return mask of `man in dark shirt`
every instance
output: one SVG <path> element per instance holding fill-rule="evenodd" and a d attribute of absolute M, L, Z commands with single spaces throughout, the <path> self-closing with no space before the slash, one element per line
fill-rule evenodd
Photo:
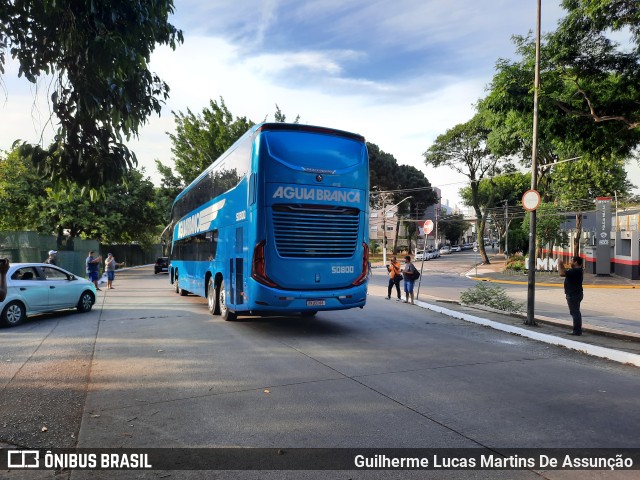
<path fill-rule="evenodd" d="M 572 259 L 571 268 L 567 270 L 561 259 L 558 263 L 558 269 L 560 276 L 565 277 L 564 284 L 564 289 L 570 313 L 573 320 L 573 331 L 568 334 L 578 336 L 582 335 L 582 319 L 580 309 L 580 305 L 583 298 L 583 286 L 582 288 L 583 279 L 582 258 L 575 255 Z"/>

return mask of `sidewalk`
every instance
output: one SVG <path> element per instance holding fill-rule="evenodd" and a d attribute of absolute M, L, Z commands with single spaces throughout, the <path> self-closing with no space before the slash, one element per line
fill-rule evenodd
<path fill-rule="evenodd" d="M 458 302 L 420 293 L 420 297 L 415 303 L 420 307 L 455 318 L 556 345 L 580 351 L 592 355 L 631 365 L 640 366 L 640 334 L 626 330 L 605 327 L 584 322 L 582 337 L 571 337 L 566 334 L 572 330 L 572 321 L 535 314 L 536 326 L 523 325 L 527 315 L 502 312 L 487 307 L 462 305 Z M 635 292 L 629 289 L 640 289 L 640 282 L 614 276 L 602 278 L 592 274 L 584 274 L 584 288 L 605 288 L 612 289 L 606 295 L 613 306 L 624 302 L 627 295 L 640 296 L 640 292 Z M 503 255 L 490 257 L 491 264 L 478 266 L 473 268 L 466 273 L 467 278 L 474 280 L 500 283 L 528 285 L 528 278 L 525 274 L 513 275 L 503 273 L 505 261 Z M 536 275 L 536 286 L 555 287 L 562 290 L 564 280 L 557 272 L 549 273 L 543 272 Z M 370 286 L 370 293 L 386 297 L 386 289 L 379 286 Z M 402 304 L 404 308 L 416 308 Z M 623 294 L 621 300 L 616 297 Z"/>

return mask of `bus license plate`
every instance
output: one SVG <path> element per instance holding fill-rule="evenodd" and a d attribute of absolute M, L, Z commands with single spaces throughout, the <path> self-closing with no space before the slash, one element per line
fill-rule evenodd
<path fill-rule="evenodd" d="M 326 304 L 324 299 L 320 300 L 307 300 L 307 303 L 306 303 L 308 307 L 325 306 Z"/>

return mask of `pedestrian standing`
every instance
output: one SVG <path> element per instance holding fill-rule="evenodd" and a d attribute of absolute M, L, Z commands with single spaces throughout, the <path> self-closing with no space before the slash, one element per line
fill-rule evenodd
<path fill-rule="evenodd" d="M 389 265 L 387 265 L 387 269 L 389 273 L 388 295 L 385 299 L 390 299 L 392 290 L 395 285 L 397 293 L 397 301 L 401 301 L 400 282 L 402 279 L 401 271 L 401 267 L 398 261 L 396 256 L 392 256 L 389 261 Z"/>
<path fill-rule="evenodd" d="M 112 289 L 114 288 L 112 284 L 115 277 L 115 273 L 116 267 L 124 266 L 124 262 L 118 264 L 115 259 L 112 254 L 113 253 L 108 253 L 108 257 L 105 261 L 105 269 L 107 276 L 107 289 Z"/>
<path fill-rule="evenodd" d="M 558 269 L 560 276 L 565 278 L 564 283 L 564 290 L 569 310 L 573 320 L 573 330 L 568 334 L 578 336 L 582 335 L 582 318 L 580 308 L 581 301 L 583 300 L 583 262 L 582 258 L 578 256 L 573 256 L 570 269 L 566 269 L 562 259 L 558 263 Z"/>
<path fill-rule="evenodd" d="M 57 256 L 57 251 L 53 250 L 50 250 L 48 253 L 48 257 L 43 263 L 49 264 L 52 265 L 57 265 L 57 261 L 56 254 Z"/>
<path fill-rule="evenodd" d="M 86 265 L 86 272 L 89 280 L 93 282 L 96 288 L 99 292 L 101 290 L 98 286 L 99 268 L 102 259 L 101 255 L 96 258 L 93 257 L 94 251 L 89 251 L 88 256 L 85 261 Z"/>
<path fill-rule="evenodd" d="M 404 303 L 414 304 L 414 284 L 418 273 L 417 269 L 411 261 L 411 258 L 408 254 L 405 258 L 405 264 L 403 270 L 404 283 L 405 299 Z"/>
<path fill-rule="evenodd" d="M 10 266 L 10 261 L 6 258 L 1 258 L 0 261 L 0 302 L 4 301 L 6 297 L 7 293 L 7 281 L 6 276 Z"/>

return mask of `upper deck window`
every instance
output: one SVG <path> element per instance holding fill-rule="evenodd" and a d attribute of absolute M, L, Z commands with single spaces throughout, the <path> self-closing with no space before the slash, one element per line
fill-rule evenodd
<path fill-rule="evenodd" d="M 340 170 L 361 164 L 366 157 L 364 143 L 351 138 L 319 133 L 280 131 L 267 131 L 263 133 L 270 155 L 284 163 L 298 167 L 309 169 Z"/>

